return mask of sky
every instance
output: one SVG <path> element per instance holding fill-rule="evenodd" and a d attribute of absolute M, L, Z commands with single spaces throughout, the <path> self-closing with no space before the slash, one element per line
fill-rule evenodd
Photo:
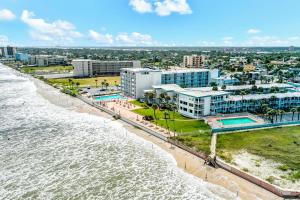
<path fill-rule="evenodd" d="M 110 46 L 300 46 L 300 0 L 76 0 L 0 0 L 0 45 L 33 46 L 91 46 L 95 47 Z"/>

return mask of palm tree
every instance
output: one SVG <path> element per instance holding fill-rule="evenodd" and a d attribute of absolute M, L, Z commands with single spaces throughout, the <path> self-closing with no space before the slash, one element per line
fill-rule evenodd
<path fill-rule="evenodd" d="M 76 86 L 78 90 L 80 83 L 80 82 L 76 82 Z"/>
<path fill-rule="evenodd" d="M 72 85 L 72 79 L 68 79 L 69 87 L 70 89 Z"/>
<path fill-rule="evenodd" d="M 297 107 L 298 116 L 298 120 L 299 122 L 300 114 L 300 107 Z"/>
<path fill-rule="evenodd" d="M 99 80 L 95 79 L 96 89 L 98 86 L 98 81 Z"/>
<path fill-rule="evenodd" d="M 173 119 L 173 127 L 175 132 L 176 132 L 175 123 L 175 112 L 177 111 L 177 107 L 176 104 L 172 103 L 170 106 L 170 110 L 172 111 Z"/>
<path fill-rule="evenodd" d="M 292 121 L 294 121 L 294 115 L 296 111 L 297 113 L 297 109 L 295 108 L 291 108 L 291 110 L 290 110 L 292 113 Z"/>
<path fill-rule="evenodd" d="M 279 110 L 274 110 L 274 114 L 276 119 L 276 123 L 278 120 L 277 118 L 280 113 Z"/>
<path fill-rule="evenodd" d="M 103 82 L 102 80 L 101 85 L 102 91 L 105 84 L 104 80 Z"/>
<path fill-rule="evenodd" d="M 107 82 L 105 83 L 106 91 L 108 89 L 109 83 Z"/>
<path fill-rule="evenodd" d="M 157 124 L 157 122 L 156 119 L 157 121 L 156 112 L 157 108 L 158 110 L 158 106 L 155 102 L 154 104 L 153 102 L 152 107 L 155 120 L 155 124 Z"/>
<path fill-rule="evenodd" d="M 164 116 L 166 123 L 167 129 L 169 132 L 169 127 L 168 122 L 169 116 L 170 116 L 168 111 L 166 109 L 164 112 Z"/>
<path fill-rule="evenodd" d="M 226 89 L 226 85 L 222 85 L 221 89 L 224 90 Z"/>
<path fill-rule="evenodd" d="M 279 110 L 280 118 L 281 123 L 282 121 L 283 114 L 286 112 L 283 110 Z"/>

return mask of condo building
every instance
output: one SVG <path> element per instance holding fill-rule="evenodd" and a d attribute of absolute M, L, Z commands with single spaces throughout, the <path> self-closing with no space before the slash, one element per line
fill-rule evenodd
<path fill-rule="evenodd" d="M 0 47 L 0 57 L 10 58 L 14 58 L 16 53 L 16 47 L 12 47 L 9 46 L 5 47 Z"/>
<path fill-rule="evenodd" d="M 195 87 L 208 87 L 212 79 L 219 77 L 219 70 L 217 69 L 210 70 L 206 69 L 180 69 L 182 70 L 178 70 L 164 71 L 162 73 L 162 84 L 176 84 L 184 88 Z"/>
<path fill-rule="evenodd" d="M 210 115 L 215 115 L 219 113 L 223 113 L 252 112 L 256 111 L 262 107 L 262 105 L 268 103 L 272 108 L 279 109 L 288 109 L 294 107 L 300 106 L 300 92 L 270 93 L 272 88 L 276 87 L 282 90 L 290 89 L 291 86 L 284 84 L 269 84 L 257 85 L 257 87 L 264 88 L 266 94 L 234 95 L 233 91 L 243 90 L 249 86 L 232 86 L 227 90 L 221 90 L 213 91 L 211 87 L 197 88 L 182 88 L 176 85 L 169 84 L 171 85 L 155 85 L 150 89 L 143 91 L 148 92 L 152 91 L 158 97 L 160 93 L 164 93 L 171 97 L 170 101 L 176 104 L 178 108 L 178 112 L 185 116 L 192 118 L 198 118 Z"/>
<path fill-rule="evenodd" d="M 67 63 L 67 58 L 66 56 L 50 55 L 30 55 L 29 58 L 29 63 L 30 65 L 43 66 L 63 65 Z"/>
<path fill-rule="evenodd" d="M 200 68 L 204 66 L 205 62 L 205 56 L 203 55 L 187 55 L 183 57 L 183 67 L 190 68 Z"/>
<path fill-rule="evenodd" d="M 136 99 L 140 98 L 144 95 L 143 91 L 149 89 L 153 85 L 160 85 L 161 83 L 161 71 L 159 70 L 155 70 L 147 68 L 123 68 L 125 69 L 121 69 L 121 82 L 120 87 L 121 85 L 121 90 L 125 96 L 128 96 Z"/>
<path fill-rule="evenodd" d="M 74 66 L 74 76 L 77 77 L 91 77 L 95 76 L 112 75 L 118 75 L 120 74 L 120 70 L 124 68 L 140 68 L 141 66 L 141 62 L 139 61 L 102 61 L 98 60 L 82 59 L 77 59 L 72 61 L 72 65 Z"/>
<path fill-rule="evenodd" d="M 211 78 L 219 76 L 219 71 L 216 69 L 211 70 L 207 69 L 189 69 L 183 68 L 179 69 L 179 68 L 171 70 L 159 70 L 144 68 L 136 68 L 134 69 L 126 68 L 121 70 L 121 89 L 123 93 L 127 96 L 134 98 L 142 98 L 144 95 L 143 90 L 151 89 L 153 85 L 168 84 L 175 84 L 183 88 L 198 87 L 205 87 L 209 86 Z"/>

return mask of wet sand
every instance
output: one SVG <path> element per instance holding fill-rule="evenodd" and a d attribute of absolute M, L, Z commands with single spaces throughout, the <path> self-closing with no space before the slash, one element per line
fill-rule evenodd
<path fill-rule="evenodd" d="M 219 168 L 217 169 L 211 167 L 204 164 L 204 160 L 197 157 L 179 148 L 175 147 L 170 144 L 159 139 L 151 135 L 146 132 L 132 126 L 124 122 L 119 120 L 119 121 L 129 132 L 133 133 L 146 140 L 150 141 L 172 155 L 176 159 L 178 167 L 187 172 L 208 182 L 221 186 L 234 193 L 236 193 L 239 198 L 247 200 L 263 199 L 267 200 L 272 199 L 272 200 L 283 199 L 276 195 L 247 181 L 224 170 Z M 114 120 L 112 116 L 93 107 L 85 103 L 80 100 L 61 93 L 56 89 L 36 79 L 31 78 L 34 82 L 37 87 L 37 92 L 42 96 L 52 103 L 59 106 L 79 112 L 83 112 L 113 120 Z"/>

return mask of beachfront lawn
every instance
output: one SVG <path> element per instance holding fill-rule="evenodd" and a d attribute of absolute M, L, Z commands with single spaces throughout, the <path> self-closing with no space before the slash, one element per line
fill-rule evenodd
<path fill-rule="evenodd" d="M 203 131 L 210 131 L 210 127 L 202 120 L 191 119 L 183 116 L 181 115 L 177 112 L 170 112 L 170 117 L 171 118 L 166 121 L 164 118 L 164 111 L 157 109 L 156 112 L 156 116 L 157 120 L 154 120 L 153 123 L 156 123 L 161 126 L 167 128 L 168 125 L 171 131 L 175 131 L 179 133 L 186 133 Z M 143 116 L 152 116 L 154 119 L 154 113 L 152 108 L 140 108 L 132 111 Z"/>
<path fill-rule="evenodd" d="M 51 73 L 55 72 L 58 73 L 64 73 L 73 71 L 73 66 L 63 66 L 57 65 L 59 66 L 51 66 L 35 67 L 23 67 L 21 68 L 21 72 L 26 73 L 33 74 L 38 72 Z"/>
<path fill-rule="evenodd" d="M 293 171 L 287 179 L 294 180 L 300 180 L 300 126 L 292 126 L 290 127 L 274 128 L 270 129 L 258 130 L 226 134 L 222 134 L 218 135 L 217 148 L 217 153 L 220 157 L 228 162 L 231 162 L 234 155 L 239 152 L 243 151 L 247 151 L 248 153 L 270 159 L 283 165 L 278 169 L 286 171 L 289 170 Z"/>
<path fill-rule="evenodd" d="M 190 119 L 181 115 L 176 111 L 173 118 L 173 112 L 170 112 L 170 119 L 166 121 L 164 118 L 164 111 L 157 109 L 156 114 L 157 120 L 152 122 L 160 126 L 165 128 L 169 127 L 170 130 L 177 132 L 178 136 L 172 138 L 177 140 L 186 145 L 199 151 L 209 154 L 210 150 L 211 136 L 211 130 L 210 126 L 206 124 L 203 120 Z M 145 116 L 152 116 L 154 119 L 154 113 L 152 108 L 143 108 L 137 109 L 132 111 L 136 113 Z M 143 106 L 145 104 L 134 102 L 135 105 Z"/>
<path fill-rule="evenodd" d="M 95 87 L 96 85 L 96 81 L 94 80 L 98 80 L 97 85 L 99 87 L 101 87 L 101 81 L 102 83 L 105 79 L 109 84 L 109 86 L 115 86 L 115 84 L 120 84 L 120 76 L 112 76 L 110 77 L 104 77 L 86 78 L 72 78 L 71 80 L 75 83 L 79 82 L 79 87 Z M 50 79 L 46 80 L 51 84 L 64 85 L 66 86 L 69 85 L 69 79 L 67 78 L 60 78 L 58 79 Z"/>

